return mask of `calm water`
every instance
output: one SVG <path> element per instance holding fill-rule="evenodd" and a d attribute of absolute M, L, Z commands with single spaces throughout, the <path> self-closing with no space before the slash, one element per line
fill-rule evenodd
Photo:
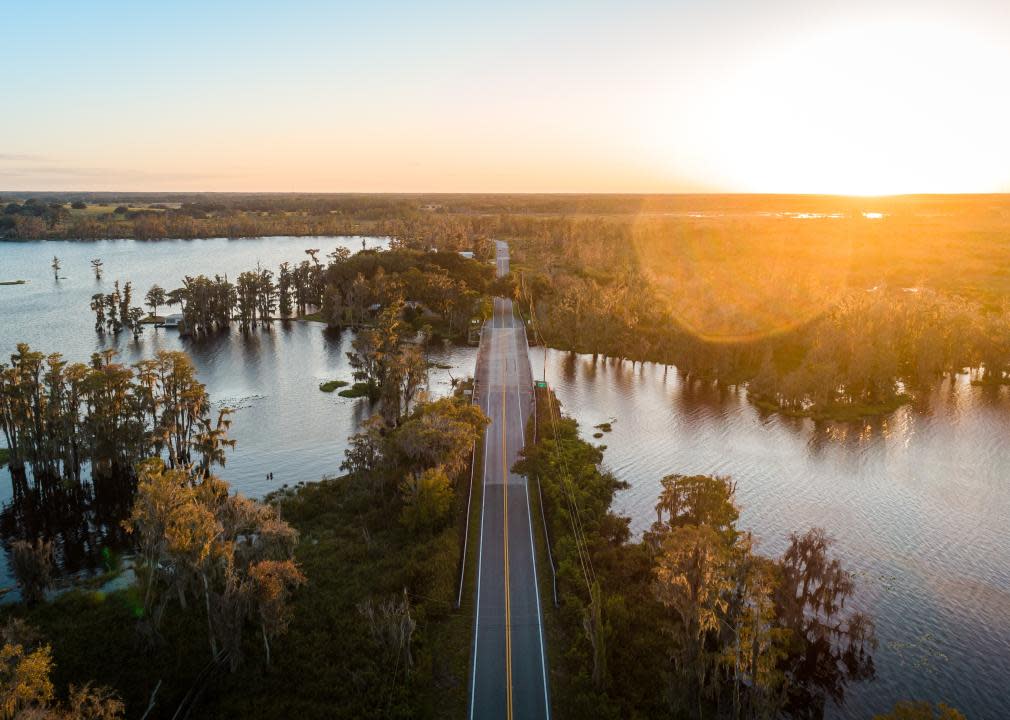
<path fill-rule="evenodd" d="M 963 380 L 872 426 L 838 426 L 763 416 L 747 403 L 745 393 L 685 385 L 672 368 L 608 361 L 548 351 L 547 375 L 568 411 L 578 418 L 585 438 L 608 445 L 604 462 L 632 487 L 618 495 L 617 510 L 632 517 L 636 532 L 650 525 L 660 477 L 673 472 L 727 474 L 737 480 L 742 526 L 753 530 L 767 554 L 781 553 L 791 532 L 819 524 L 837 537 L 837 552 L 858 576 L 857 607 L 870 613 L 878 626 L 877 681 L 850 689 L 847 705 L 833 717 L 866 719 L 902 698 L 944 699 L 976 719 L 1005 719 L 1010 695 L 1010 473 L 1010 397 L 969 386 Z M 280 238 L 234 240 L 0 243 L 0 280 L 28 279 L 26 286 L 0 286 L 0 358 L 10 354 L 19 340 L 78 361 L 114 342 L 124 361 L 132 362 L 165 348 L 189 351 L 215 402 L 236 408 L 232 435 L 239 443 L 221 474 L 238 489 L 255 497 L 286 483 L 310 481 L 338 471 L 348 436 L 368 413 L 367 403 L 318 391 L 320 380 L 350 377 L 346 357 L 352 335 L 329 333 L 319 324 L 290 323 L 244 336 L 236 331 L 194 343 L 169 330 L 148 329 L 137 343 L 125 332 L 117 339 L 95 335 L 88 303 L 92 293 L 109 291 L 113 279 L 131 280 L 139 297 L 155 282 L 170 290 L 187 274 L 226 272 L 232 277 L 258 263 L 272 270 L 282 261 L 300 262 L 306 248 L 361 247 L 361 238 Z M 473 373 L 473 348 L 447 348 L 432 357 L 454 370 L 431 372 L 430 391 L 446 393 L 450 378 Z M 87 261 L 94 256 L 105 260 L 105 281 L 96 284 Z M 595 441 L 592 425 L 613 419 L 613 431 Z M 10 499 L 9 473 L 0 470 L 0 502 Z M 48 266 L 59 255 L 66 279 L 56 283 Z M 531 350 L 535 376 L 543 371 L 543 350 Z M 382 246 L 382 239 L 367 239 L 369 246 Z M 3 572 L 0 585 L 11 584 Z"/>
<path fill-rule="evenodd" d="M 854 605 L 875 619 L 880 645 L 876 654 L 877 680 L 851 689 L 845 707 L 830 714 L 839 718 L 868 718 L 904 698 L 945 700 L 975 719 L 1003 720 L 1010 714 L 1010 416 L 1008 393 L 974 388 L 963 379 L 940 389 L 918 407 L 905 407 L 886 420 L 866 426 L 824 425 L 760 414 L 747 402 L 745 392 L 687 385 L 672 368 L 612 361 L 548 350 L 546 374 L 567 412 L 578 418 L 584 439 L 606 445 L 605 465 L 632 487 L 618 494 L 616 510 L 631 517 L 637 533 L 650 526 L 660 478 L 670 473 L 731 475 L 737 482 L 742 526 L 753 530 L 764 553 L 778 556 L 786 547 L 790 531 L 823 526 L 837 539 L 836 552 L 857 575 L 858 592 Z M 535 377 L 544 371 L 544 350 L 531 349 Z M 613 419 L 613 431 L 595 440 L 593 425 Z"/>
<path fill-rule="evenodd" d="M 244 335 L 236 329 L 204 340 L 181 338 L 176 330 L 147 328 L 137 342 L 130 333 L 96 335 L 89 306 L 91 294 L 109 291 L 114 279 L 133 281 L 135 299 L 141 297 L 154 282 L 168 289 L 180 286 L 183 275 L 226 273 L 232 277 L 259 264 L 274 271 L 281 261 L 301 262 L 306 248 L 319 248 L 326 254 L 339 245 L 360 251 L 362 238 L 277 238 L 139 242 L 125 240 L 93 243 L 56 242 L 0 243 L 0 279 L 27 279 L 27 286 L 0 286 L 0 357 L 7 359 L 19 341 L 45 352 L 61 351 L 68 360 L 87 361 L 91 353 L 111 345 L 118 348 L 120 361 L 133 363 L 163 349 L 183 349 L 192 357 L 215 405 L 235 408 L 231 436 L 238 441 L 220 475 L 245 494 L 260 496 L 278 487 L 338 473 L 348 437 L 370 412 L 367 400 L 345 398 L 318 390 L 321 380 L 352 378 L 346 354 L 351 348 L 352 333 L 330 332 L 320 323 L 275 323 L 270 331 L 256 330 Z M 431 359 L 453 369 L 430 371 L 429 391 L 438 395 L 450 391 L 449 377 L 473 374 L 474 348 L 448 347 L 431 350 Z M 100 256 L 105 262 L 104 282 L 97 283 L 90 270 L 89 259 Z M 9 470 L 0 470 L 0 503 L 12 497 Z M 60 259 L 66 278 L 55 283 L 49 265 L 55 253 Z M 5 570 L 0 573 L 0 587 L 13 584 Z M 384 247 L 384 239 L 368 238 L 368 247 Z"/>

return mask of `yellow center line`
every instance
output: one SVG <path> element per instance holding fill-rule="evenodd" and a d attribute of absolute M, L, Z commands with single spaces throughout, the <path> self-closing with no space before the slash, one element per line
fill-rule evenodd
<path fill-rule="evenodd" d="M 513 714 L 512 707 L 512 661 L 511 638 L 510 597 L 509 546 L 508 500 L 508 481 L 506 422 L 506 378 L 505 363 L 503 363 L 502 382 L 502 456 L 503 478 L 504 554 L 505 604 L 506 662 L 506 684 L 507 718 L 511 720 Z"/>

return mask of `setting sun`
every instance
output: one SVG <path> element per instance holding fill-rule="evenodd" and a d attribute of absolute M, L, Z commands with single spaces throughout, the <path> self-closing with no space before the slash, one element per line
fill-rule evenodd
<path fill-rule="evenodd" d="M 18 99 L 17 110 L 0 116 L 0 186 L 19 189 L 442 192 L 721 192 L 878 194 L 932 192 L 998 192 L 1010 188 L 1010 96 L 1003 89 L 1010 72 L 1009 13 L 1002 5 L 973 1 L 968 8 L 857 2 L 825 10 L 787 0 L 770 3 L 739 2 L 731 12 L 720 3 L 657 3 L 635 0 L 617 12 L 605 2 L 585 2 L 576 14 L 559 6 L 520 2 L 468 13 L 446 1 L 415 9 L 388 2 L 366 5 L 308 4 L 200 7 L 200 32 L 193 33 L 166 9 L 118 13 L 114 3 L 64 8 L 47 16 L 28 12 L 0 49 L 2 66 L 35 70 L 8 74 L 8 97 Z"/>
<path fill-rule="evenodd" d="M 1010 50 L 987 34 L 934 22 L 895 20 L 819 30 L 775 48 L 742 69 L 723 91 L 720 116 L 711 134 L 720 139 L 712 167 L 719 175 L 716 184 L 748 192 L 790 192 L 867 195 L 904 193 L 987 192 L 1010 189 L 1010 94 L 1001 90 L 1010 74 Z"/>

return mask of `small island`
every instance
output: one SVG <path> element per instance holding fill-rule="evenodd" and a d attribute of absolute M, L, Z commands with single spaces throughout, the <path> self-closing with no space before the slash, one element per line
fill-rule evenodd
<path fill-rule="evenodd" d="M 350 387 L 337 393 L 342 397 L 349 398 L 369 397 L 373 396 L 375 392 L 368 382 L 356 382 Z"/>

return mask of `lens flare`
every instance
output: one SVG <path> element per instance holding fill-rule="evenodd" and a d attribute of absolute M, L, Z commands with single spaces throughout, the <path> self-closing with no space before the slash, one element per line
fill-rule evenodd
<path fill-rule="evenodd" d="M 747 214 L 664 218 L 642 214 L 635 222 L 632 235 L 639 264 L 668 313 L 683 329 L 700 339 L 716 343 L 746 343 L 787 332 L 809 322 L 827 310 L 846 291 L 852 255 L 852 222 L 871 222 L 842 213 L 787 212 L 764 217 Z"/>

